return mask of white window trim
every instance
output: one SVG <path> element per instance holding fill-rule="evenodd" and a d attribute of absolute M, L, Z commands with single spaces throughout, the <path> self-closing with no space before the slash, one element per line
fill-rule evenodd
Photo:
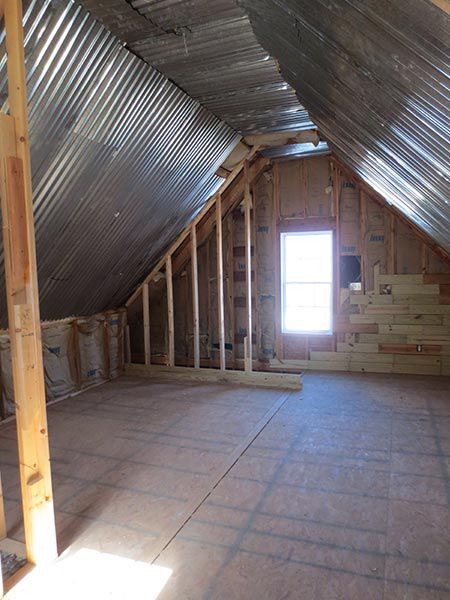
<path fill-rule="evenodd" d="M 314 230 L 316 231 L 293 232 L 280 232 L 280 258 L 281 262 L 280 269 L 281 307 L 281 333 L 288 335 L 331 335 L 333 332 L 333 298 L 334 274 L 332 268 L 332 275 L 330 285 L 330 330 L 292 330 L 286 329 L 284 324 L 285 306 L 285 298 L 286 276 L 285 269 L 286 265 L 285 256 L 285 239 L 289 236 L 293 236 L 318 235 L 326 233 L 330 235 L 332 244 L 332 266 L 334 263 L 334 255 L 333 234 L 333 230 Z M 288 282 L 291 283 L 316 283 L 314 282 Z M 315 282 L 318 283 L 329 283 L 327 282 Z"/>

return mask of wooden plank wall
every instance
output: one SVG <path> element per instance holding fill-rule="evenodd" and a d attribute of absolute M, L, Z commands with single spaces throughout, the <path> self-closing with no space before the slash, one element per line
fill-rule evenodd
<path fill-rule="evenodd" d="M 370 197 L 349 177 L 335 167 L 327 156 L 276 163 L 262 174 L 252 187 L 252 284 L 253 368 L 285 370 L 299 370 L 312 367 L 323 368 L 352 367 L 362 361 L 347 361 L 348 357 L 331 358 L 325 353 L 352 352 L 350 344 L 368 344 L 380 344 L 378 341 L 360 342 L 360 336 L 383 335 L 376 328 L 382 325 L 405 325 L 396 310 L 378 315 L 385 323 L 369 323 L 374 307 L 363 304 L 366 298 L 373 298 L 374 294 L 360 295 L 361 300 L 350 296 L 349 290 L 335 289 L 334 335 L 324 336 L 282 335 L 280 331 L 279 308 L 279 235 L 280 231 L 330 229 L 335 232 L 336 257 L 335 282 L 339 281 L 339 261 L 341 256 L 361 256 L 363 285 L 366 292 L 374 292 L 374 266 L 383 275 L 415 275 L 450 274 L 450 265 L 442 261 L 415 232 L 395 216 L 387 206 L 382 206 Z M 243 368 L 245 338 L 247 333 L 244 206 L 242 205 L 225 217 L 223 224 L 223 249 L 226 368 Z M 219 328 L 217 294 L 216 234 L 214 229 L 198 248 L 200 355 L 202 366 L 219 366 Z M 174 275 L 175 346 L 175 364 L 193 366 L 194 362 L 191 275 L 190 261 L 182 271 Z M 165 288 L 158 282 L 150 285 L 150 295 L 155 297 L 152 314 L 152 363 L 166 364 L 164 338 L 167 330 L 164 302 L 160 297 Z M 384 338 L 375 354 L 382 355 L 380 371 L 387 371 L 387 353 L 411 357 L 411 336 L 400 334 L 390 341 Z M 436 363 L 430 366 L 429 347 L 417 358 L 392 358 L 390 371 L 421 372 L 419 366 L 423 360 L 423 373 L 437 372 Z M 136 333 L 133 343 L 133 362 L 144 362 L 143 344 L 136 344 L 142 336 L 142 322 L 136 314 Z M 422 326 L 446 327 L 446 316 L 425 313 L 418 318 Z M 443 303 L 447 296 L 447 282 L 425 295 L 431 304 Z M 396 303 L 407 297 L 408 293 L 397 293 L 389 299 L 384 298 L 379 301 Z M 406 302 L 404 315 L 416 320 L 417 312 Z M 384 350 L 384 342 L 397 346 L 389 353 Z M 408 292 L 408 288 L 400 288 L 395 291 Z M 440 344 L 421 344 L 425 347 Z M 382 303 L 376 310 L 384 310 Z"/>
<path fill-rule="evenodd" d="M 363 291 L 358 294 L 350 294 L 349 290 L 335 286 L 336 305 L 333 335 L 321 336 L 282 335 L 278 326 L 276 337 L 281 338 L 274 346 L 280 350 L 271 361 L 271 368 L 282 370 L 321 369 L 434 374 L 448 374 L 447 348 L 444 344 L 414 344 L 415 338 L 407 335 L 409 327 L 431 342 L 439 329 L 442 343 L 449 333 L 446 314 L 450 309 L 446 286 L 450 279 L 450 265 L 441 260 L 417 233 L 394 215 L 387 205 L 383 206 L 360 188 L 354 180 L 342 172 L 324 157 L 275 165 L 275 177 L 280 180 L 278 198 L 274 198 L 274 206 L 279 208 L 276 237 L 282 230 L 331 229 L 335 231 L 336 266 L 334 275 L 336 283 L 340 278 L 339 262 L 343 256 L 357 256 L 361 258 Z M 417 288 L 410 288 L 410 276 L 417 277 Z M 428 301 L 418 305 L 415 299 L 422 294 Z M 397 285 L 390 286 L 386 277 L 394 276 Z M 429 284 L 435 273 L 440 284 Z M 326 201 L 330 194 L 334 195 L 334 203 Z M 379 272 L 380 276 L 377 283 L 373 272 Z M 280 274 L 275 265 L 277 283 Z M 279 295 L 279 286 L 275 285 L 275 293 Z M 440 302 L 437 317 L 435 307 Z"/>

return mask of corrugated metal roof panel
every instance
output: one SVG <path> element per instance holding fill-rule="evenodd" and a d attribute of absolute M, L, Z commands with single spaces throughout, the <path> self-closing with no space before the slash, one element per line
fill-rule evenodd
<path fill-rule="evenodd" d="M 33 0 L 25 4 L 25 33 L 36 236 L 42 319 L 53 319 L 73 314 L 89 314 L 122 304 L 141 280 L 155 260 L 222 182 L 214 173 L 240 138 L 232 129 L 171 83 L 164 76 L 124 49 L 121 43 L 82 8 L 69 0 Z M 0 103 L 6 111 L 5 57 L 0 61 Z M 2 311 L 5 315 L 4 277 L 0 276 Z M 4 35 L 0 32 L 0 56 L 4 57 Z"/>
<path fill-rule="evenodd" d="M 116 18 L 118 0 L 111 5 L 90 0 L 82 0 L 92 13 L 126 41 L 130 48 L 145 60 L 156 67 L 183 89 L 236 129 L 246 134 L 277 130 L 298 129 L 312 124 L 306 111 L 299 102 L 293 89 L 282 79 L 275 62 L 259 44 L 246 15 L 234 0 L 132 0 L 135 14 Z M 153 30 L 144 30 L 141 20 L 152 26 Z M 123 20 L 129 17 L 129 27 L 124 31 Z"/>
<path fill-rule="evenodd" d="M 450 251 L 450 119 L 448 57 L 450 37 L 450 19 L 446 13 L 425 0 L 319 0 L 312 2 L 305 0 L 239 0 L 248 12 L 259 41 L 279 61 L 284 77 L 294 88 L 338 157 L 375 189 L 445 248 Z"/>

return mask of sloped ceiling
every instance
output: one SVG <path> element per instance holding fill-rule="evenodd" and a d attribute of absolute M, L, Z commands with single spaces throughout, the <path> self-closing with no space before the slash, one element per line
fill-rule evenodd
<path fill-rule="evenodd" d="M 436 240 L 445 249 L 450 250 L 450 117 L 448 63 L 450 40 L 450 20 L 448 14 L 427 0 L 282 0 L 238 0 L 247 12 L 257 37 L 266 50 L 278 60 L 284 78 L 293 88 L 337 156 L 378 192 Z"/>
<path fill-rule="evenodd" d="M 297 98 L 294 91 L 282 78 L 275 62 L 258 42 L 244 10 L 238 6 L 236 0 L 81 0 L 86 7 L 114 33 L 120 37 L 132 51 L 162 72 L 190 95 L 243 134 L 306 128 L 313 126 L 306 111 Z"/>
<path fill-rule="evenodd" d="M 170 82 L 160 73 L 135 56 L 83 8 L 69 0 L 32 0 L 25 3 L 25 36 L 37 253 L 42 319 L 52 319 L 73 315 L 85 315 L 122 305 L 162 252 L 223 181 L 214 173 L 240 139 L 236 132 Z M 4 33 L 0 28 L 0 109 L 7 111 Z M 4 274 L 0 273 L 0 309 L 4 326 L 5 305 Z"/>

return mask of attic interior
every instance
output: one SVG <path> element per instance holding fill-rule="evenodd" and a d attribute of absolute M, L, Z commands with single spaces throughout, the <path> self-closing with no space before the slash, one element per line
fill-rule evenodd
<path fill-rule="evenodd" d="M 441 600 L 450 598 L 450 293 L 449 0 L 251 0 L 0 0 L 0 187 L 2 234 L 0 294 L 0 596 L 9 600 L 98 599 Z"/>

